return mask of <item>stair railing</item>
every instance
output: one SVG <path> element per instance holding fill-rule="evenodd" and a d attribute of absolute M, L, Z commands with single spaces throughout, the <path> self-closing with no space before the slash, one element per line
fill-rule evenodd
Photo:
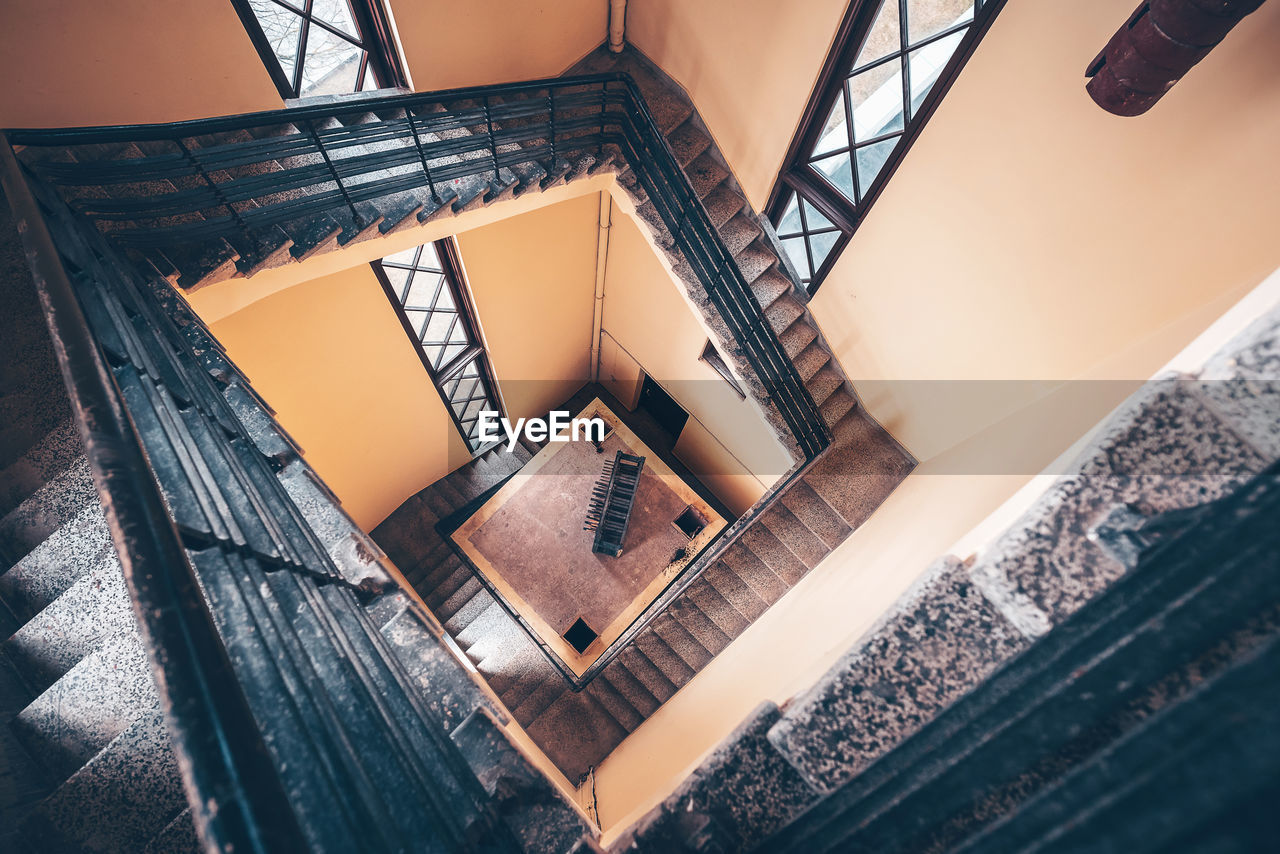
<path fill-rule="evenodd" d="M 0 176 L 21 234 L 157 686 L 198 834 L 207 851 L 520 850 L 441 722 L 426 708 L 352 586 L 347 584 L 275 474 L 283 466 L 282 435 L 254 435 L 247 424 L 273 422 L 204 326 L 165 280 L 141 275 L 59 197 L 24 173 L 7 139 L 0 135 Z"/>
<path fill-rule="evenodd" d="M 328 214 L 363 227 L 359 206 L 402 193 L 427 190 L 433 200 L 450 200 L 455 185 L 484 180 L 499 190 L 504 172 L 518 176 L 536 165 L 553 178 L 568 172 L 570 157 L 617 150 L 660 216 L 761 383 L 765 403 L 776 408 L 806 460 L 815 458 L 831 441 L 818 410 L 630 76 L 606 74 L 364 99 L 238 116 L 159 125 L 8 131 L 13 145 L 74 150 L 74 161 L 28 157 L 32 171 L 63 194 L 78 213 L 97 223 L 118 247 L 143 253 L 167 247 L 244 239 L 243 229 L 258 230 Z M 142 147 L 141 156 L 112 158 L 130 144 Z M 230 143 L 213 137 L 233 131 L 249 138 Z M 199 157 L 183 157 L 183 146 L 199 150 Z M 173 190 L 156 192 L 166 182 Z"/>

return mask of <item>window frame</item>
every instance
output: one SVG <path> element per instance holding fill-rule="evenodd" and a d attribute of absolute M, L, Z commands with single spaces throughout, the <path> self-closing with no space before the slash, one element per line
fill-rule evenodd
<path fill-rule="evenodd" d="M 359 46 L 366 54 L 365 73 L 373 73 L 377 88 L 407 88 L 409 83 L 388 16 L 381 0 L 347 0 L 360 39 Z M 230 0 L 281 97 L 286 101 L 303 98 L 292 80 L 286 74 L 248 0 Z M 346 40 L 350 38 L 324 22 L 310 18 L 314 0 L 300 0 L 296 3 L 272 1 L 295 13 L 301 12 L 308 23 L 299 40 L 299 58 L 294 74 L 300 82 L 306 58 L 306 42 L 311 26 L 320 26 Z"/>
<path fill-rule="evenodd" d="M 793 196 L 798 196 L 827 218 L 840 233 L 820 267 L 813 271 L 809 286 L 797 289 L 811 298 L 817 291 L 936 110 L 1007 0 L 982 0 L 958 45 L 921 103 L 904 125 L 900 138 L 857 205 L 823 179 L 807 160 L 820 139 L 830 112 L 839 97 L 885 0 L 851 0 L 812 90 L 765 207 L 766 216 L 776 230 Z M 940 40 L 960 27 L 942 30 L 912 46 L 915 50 Z"/>
<path fill-rule="evenodd" d="M 397 315 L 402 327 L 470 454 L 474 458 L 488 451 L 494 444 L 479 444 L 473 447 L 466 430 L 445 389 L 445 385 L 469 364 L 476 364 L 481 382 L 494 406 L 498 418 L 506 418 L 505 406 L 479 324 L 475 306 L 465 276 L 456 240 L 451 236 L 432 242 L 443 273 L 444 283 L 450 290 L 455 310 L 471 343 L 460 353 L 436 369 L 422 347 L 420 340 L 397 291 L 382 265 L 382 258 L 371 261 L 370 266 Z"/>

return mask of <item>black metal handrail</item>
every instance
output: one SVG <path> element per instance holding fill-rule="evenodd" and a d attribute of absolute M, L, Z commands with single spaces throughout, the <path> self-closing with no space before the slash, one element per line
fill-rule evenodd
<path fill-rule="evenodd" d="M 258 435 L 249 426 L 274 423 L 245 380 L 167 281 L 143 276 L 45 186 L 26 179 L 7 140 L 0 138 L 4 185 L 22 233 L 141 631 L 145 638 L 198 832 L 208 850 L 461 850 L 478 845 L 494 851 L 519 850 L 441 722 L 425 707 L 399 661 L 277 477 L 288 442 L 280 434 Z"/>
<path fill-rule="evenodd" d="M 364 206 L 400 194 L 426 190 L 437 206 L 452 197 L 451 182 L 482 180 L 493 185 L 519 180 L 536 165 L 546 174 L 567 171 L 567 158 L 609 150 L 619 153 L 668 229 L 759 380 L 765 404 L 776 408 L 805 458 L 814 459 L 831 441 L 822 417 L 630 76 L 615 73 L 363 99 L 229 117 L 156 125 L 9 131 L 13 144 L 38 147 L 146 145 L 141 156 L 112 159 L 93 152 L 66 163 L 42 158 L 29 164 L 38 176 L 61 189 L 79 213 L 102 223 L 116 245 L 141 252 L 198 241 L 239 240 L 252 246 L 258 231 L 324 213 L 354 225 L 353 234 L 372 220 Z M 246 131 L 255 138 L 227 142 L 216 135 Z M 78 187 L 116 188 L 75 198 Z M 168 181 L 172 191 L 156 191 L 156 182 Z M 291 126 L 298 132 L 260 133 Z"/>

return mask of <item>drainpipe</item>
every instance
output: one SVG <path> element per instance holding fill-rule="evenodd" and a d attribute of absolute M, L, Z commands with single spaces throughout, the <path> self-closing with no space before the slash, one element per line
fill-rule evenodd
<path fill-rule="evenodd" d="M 609 50 L 614 53 L 619 53 L 623 50 L 624 44 L 625 20 L 626 0 L 610 0 L 609 27 Z"/>
<path fill-rule="evenodd" d="M 603 304 L 612 201 L 610 193 L 602 191 L 600 195 L 599 226 L 597 249 L 593 326 L 590 364 L 593 383 L 598 381 L 601 344 Z"/>

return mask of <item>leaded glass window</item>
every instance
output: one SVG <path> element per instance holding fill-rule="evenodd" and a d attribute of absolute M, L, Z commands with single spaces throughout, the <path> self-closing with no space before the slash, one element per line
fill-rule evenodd
<path fill-rule="evenodd" d="M 480 412 L 491 411 L 500 417 L 502 412 L 492 368 L 485 350 L 454 242 L 446 240 L 414 247 L 385 257 L 373 266 L 388 295 L 397 307 L 406 331 L 412 339 L 421 359 L 464 438 L 473 452 L 480 450 L 478 423 Z"/>
<path fill-rule="evenodd" d="M 946 89 L 1004 0 L 853 0 L 769 203 L 769 213 L 787 254 L 806 289 L 812 291 L 824 277 Z M 929 98 L 940 80 L 946 81 L 935 97 Z"/>

